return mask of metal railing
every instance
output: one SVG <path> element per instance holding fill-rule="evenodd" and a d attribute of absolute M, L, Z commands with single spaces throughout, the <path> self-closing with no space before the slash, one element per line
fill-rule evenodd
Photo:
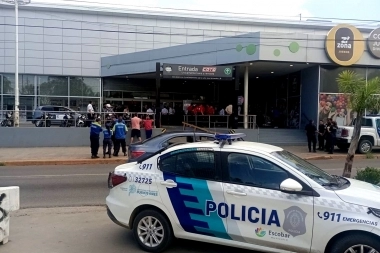
<path fill-rule="evenodd" d="M 87 111 L 39 111 L 35 112 L 35 110 L 19 110 L 19 127 L 86 127 L 90 125 L 96 118 L 100 117 L 103 127 L 108 120 L 113 117 L 109 115 L 114 115 L 116 119 L 120 115 L 122 115 L 124 120 L 128 127 L 130 127 L 130 119 L 133 117 L 131 116 L 136 114 L 144 120 L 148 114 L 151 119 L 155 121 L 156 117 L 155 113 L 133 112 L 123 113 L 125 112 L 95 112 L 90 119 L 88 115 Z M 0 127 L 14 127 L 14 110 L 0 110 Z M 64 119 L 65 114 L 73 117 L 73 118 Z M 43 116 L 46 115 L 47 117 Z"/>
<path fill-rule="evenodd" d="M 185 122 L 199 127 L 214 128 L 230 128 L 229 123 L 230 125 L 229 119 L 230 115 L 184 115 L 183 118 L 183 122 Z M 255 129 L 257 128 L 256 119 L 256 115 L 238 115 L 239 119 L 238 122 L 239 128 L 244 128 L 244 117 L 247 117 L 247 129 Z"/>

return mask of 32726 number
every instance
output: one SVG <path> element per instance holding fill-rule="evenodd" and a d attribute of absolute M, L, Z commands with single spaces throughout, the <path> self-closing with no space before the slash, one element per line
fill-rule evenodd
<path fill-rule="evenodd" d="M 152 168 L 152 164 L 141 164 L 139 167 L 140 170 L 151 170 Z"/>
<path fill-rule="evenodd" d="M 328 212 L 324 212 L 322 215 L 319 211 L 318 214 L 317 214 L 319 218 L 325 220 L 329 220 L 333 221 L 340 222 L 341 216 L 341 214 L 332 213 Z"/>
<path fill-rule="evenodd" d="M 135 177 L 135 183 L 148 184 L 152 184 L 152 179 L 148 178 Z"/>

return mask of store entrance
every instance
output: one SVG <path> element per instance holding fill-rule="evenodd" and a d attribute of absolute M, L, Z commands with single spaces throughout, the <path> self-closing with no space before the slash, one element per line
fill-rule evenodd
<path fill-rule="evenodd" d="M 286 128 L 299 129 L 300 125 L 300 94 L 301 96 L 300 87 L 300 72 L 296 72 L 285 76 L 273 77 L 255 78 L 254 80 L 250 80 L 249 85 L 249 114 L 257 115 L 257 123 L 259 127 L 274 128 Z"/>

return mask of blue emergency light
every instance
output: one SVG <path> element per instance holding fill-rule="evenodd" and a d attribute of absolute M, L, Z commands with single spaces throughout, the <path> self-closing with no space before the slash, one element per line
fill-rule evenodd
<path fill-rule="evenodd" d="M 219 141 L 234 140 L 241 138 L 246 137 L 246 134 L 242 133 L 237 133 L 233 134 L 217 134 L 215 135 L 215 139 Z"/>

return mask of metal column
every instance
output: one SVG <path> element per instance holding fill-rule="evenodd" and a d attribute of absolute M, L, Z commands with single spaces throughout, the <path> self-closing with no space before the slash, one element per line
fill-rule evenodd
<path fill-rule="evenodd" d="M 248 93 L 249 75 L 249 70 L 248 66 L 245 67 L 244 80 L 244 129 L 247 129 L 248 127 Z"/>

